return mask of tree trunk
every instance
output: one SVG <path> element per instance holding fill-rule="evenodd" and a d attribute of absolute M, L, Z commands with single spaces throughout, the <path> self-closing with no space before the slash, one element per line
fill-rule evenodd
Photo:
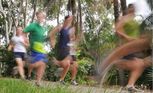
<path fill-rule="evenodd" d="M 84 38 L 82 36 L 83 36 L 82 27 L 82 12 L 81 8 L 82 10 L 81 6 L 81 2 L 82 1 L 78 0 L 78 4 L 79 10 L 78 8 L 79 12 L 78 11 L 79 15 L 79 27 L 78 31 L 79 29 L 78 35 L 82 37 L 80 37 L 80 39 Z M 79 38 L 79 37 L 78 36 L 78 38 Z"/>
<path fill-rule="evenodd" d="M 2 4 L 2 0 L 0 0 L 0 12 L 4 18 L 5 22 L 4 27 L 5 25 L 4 30 L 5 32 L 6 44 L 10 43 L 9 42 L 9 26 L 8 28 L 9 24 L 8 26 L 8 20 L 6 19 L 6 15 L 3 9 Z"/>
<path fill-rule="evenodd" d="M 9 36 L 8 27 L 8 23 L 6 19 L 5 22 L 5 32 L 6 44 L 10 43 L 9 42 L 9 37 L 8 34 Z"/>
<path fill-rule="evenodd" d="M 26 18 L 27 10 L 28 0 L 25 0 L 24 13 L 23 12 L 24 18 L 24 22 L 23 29 L 25 27 L 27 22 Z"/>
<path fill-rule="evenodd" d="M 114 12 L 115 22 L 117 22 L 119 15 L 119 5 L 118 0 L 114 0 Z"/>
<path fill-rule="evenodd" d="M 44 10 L 46 11 L 47 15 L 48 15 L 50 8 L 51 10 L 52 5 L 56 3 L 57 0 L 49 0 L 49 3 L 48 1 L 47 5 L 44 6 Z M 60 3 L 62 0 L 59 0 Z"/>
<path fill-rule="evenodd" d="M 114 12 L 115 22 L 119 21 L 118 20 L 119 14 L 120 16 L 119 11 L 119 4 L 118 0 L 114 0 Z M 119 81 L 120 85 L 125 85 L 124 81 L 125 81 L 124 75 L 125 77 L 124 72 L 123 70 L 120 70 L 118 71 L 119 75 L 119 79 L 120 83 Z M 121 6 L 122 14 L 125 15 L 126 13 L 126 0 L 120 0 L 121 2 Z"/>
<path fill-rule="evenodd" d="M 58 6 L 59 10 L 58 8 L 57 18 L 57 24 L 59 24 L 59 17 L 61 5 L 61 0 L 59 0 L 59 5 L 58 3 L 59 7 Z"/>
<path fill-rule="evenodd" d="M 72 15 L 75 15 L 76 13 L 76 4 L 75 0 L 71 0 L 72 7 L 71 5 L 72 11 Z M 79 0 L 77 1 L 79 2 L 81 1 Z M 82 3 L 80 3 L 80 4 L 81 4 Z"/>
<path fill-rule="evenodd" d="M 8 29 L 8 33 L 12 32 L 12 27 L 13 19 L 12 21 L 11 17 L 8 18 L 9 25 Z"/>
<path fill-rule="evenodd" d="M 121 1 L 121 5 L 122 15 L 126 15 L 127 14 L 126 10 L 127 8 L 126 4 L 126 0 L 119 0 Z"/>
<path fill-rule="evenodd" d="M 2 4 L 2 0 L 0 0 L 0 11 L 4 10 L 3 9 Z"/>
<path fill-rule="evenodd" d="M 73 12 L 72 13 L 72 15 L 75 15 L 76 13 L 76 1 L 74 0 L 69 0 L 67 6 L 68 14 L 69 16 L 69 11 Z M 79 1 L 78 0 L 78 2 L 79 2 Z"/>
<path fill-rule="evenodd" d="M 33 6 L 33 11 L 34 9 L 31 21 L 31 24 L 34 20 L 34 19 L 36 11 L 37 0 L 33 0 L 33 4 L 32 2 Z"/>
<path fill-rule="evenodd" d="M 153 0 L 147 0 L 148 3 L 151 9 L 152 11 L 153 9 Z"/>

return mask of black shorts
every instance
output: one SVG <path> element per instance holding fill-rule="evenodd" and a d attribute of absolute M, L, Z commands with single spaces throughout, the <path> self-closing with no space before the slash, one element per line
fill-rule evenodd
<path fill-rule="evenodd" d="M 58 48 L 57 53 L 57 59 L 60 61 L 64 59 L 68 56 L 69 56 L 69 47 L 65 47 L 67 48 Z"/>
<path fill-rule="evenodd" d="M 123 57 L 123 59 L 130 60 L 131 60 L 136 57 L 134 54 L 130 54 L 128 55 Z"/>
<path fill-rule="evenodd" d="M 76 56 L 74 55 L 69 55 L 72 57 L 72 61 L 76 61 Z"/>
<path fill-rule="evenodd" d="M 26 58 L 26 53 L 22 52 L 14 52 L 14 57 L 17 58 L 21 58 L 24 62 Z"/>
<path fill-rule="evenodd" d="M 61 61 L 62 60 L 66 58 L 68 56 L 70 56 L 72 58 L 71 61 L 76 61 L 76 56 L 74 55 L 70 55 L 69 52 L 69 47 L 65 47 L 67 48 L 59 48 L 57 51 L 58 55 L 57 53 L 57 60 Z"/>
<path fill-rule="evenodd" d="M 76 56 L 74 55 L 70 55 L 71 59 L 71 60 L 70 64 L 74 64 L 72 63 L 76 62 Z"/>
<path fill-rule="evenodd" d="M 130 60 L 134 59 L 135 58 L 141 58 L 142 59 L 146 57 L 151 55 L 150 50 L 149 48 L 148 50 L 140 52 L 138 52 L 131 54 L 128 55 L 123 57 L 123 59 Z"/>

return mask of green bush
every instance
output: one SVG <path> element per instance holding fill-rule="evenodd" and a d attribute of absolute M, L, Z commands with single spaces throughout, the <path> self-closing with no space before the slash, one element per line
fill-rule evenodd
<path fill-rule="evenodd" d="M 1 56 L 0 61 L 0 66 L 1 64 L 0 69 L 0 75 L 5 76 L 10 76 L 12 73 L 12 69 L 16 64 L 15 65 L 15 60 L 13 58 L 13 53 L 6 50 L 6 48 L 0 48 L 0 58 Z"/>
<path fill-rule="evenodd" d="M 92 61 L 91 60 L 87 58 L 83 58 L 83 59 L 77 61 L 78 65 L 78 72 L 76 78 L 77 81 L 82 84 L 90 82 L 87 80 L 87 78 L 88 76 L 93 75 L 94 71 L 94 66 Z M 50 61 L 47 65 L 44 77 L 45 81 L 46 80 L 56 81 L 59 80 L 59 75 L 56 75 L 60 73 L 57 71 L 61 68 L 59 67 L 58 67 L 52 64 L 51 59 Z M 65 81 L 68 82 L 70 81 L 71 74 L 70 71 L 69 71 L 66 76 Z"/>
<path fill-rule="evenodd" d="M 93 74 L 94 72 L 94 66 L 92 60 L 88 58 L 81 58 L 83 59 L 78 59 L 77 64 L 78 62 L 79 67 L 78 68 L 78 73 L 76 79 L 79 83 L 85 83 L 90 82 L 87 79 L 88 76 Z M 13 53 L 11 52 L 9 52 L 5 49 L 1 49 L 0 52 L 1 59 L 0 62 L 3 66 L 0 69 L 1 72 L 0 72 L 2 76 L 12 77 L 12 70 L 14 66 L 16 66 L 15 60 L 13 58 Z M 47 62 L 46 70 L 44 76 L 43 80 L 44 78 L 44 80 L 55 81 L 59 80 L 59 76 L 57 76 L 57 71 L 59 67 L 58 67 L 54 65 L 53 64 L 52 60 L 49 60 L 48 64 Z M 70 74 L 71 76 L 70 71 L 67 75 L 65 80 L 68 81 L 70 80 Z M 48 54 L 50 57 L 54 55 L 53 52 L 51 52 Z M 34 73 L 35 74 L 34 72 L 32 76 L 33 80 L 35 78 L 34 75 L 35 77 Z"/>
<path fill-rule="evenodd" d="M 146 87 L 152 89 L 153 89 L 153 66 L 151 67 L 149 67 L 146 69 L 145 70 L 137 82 L 137 84 L 143 86 L 141 87 Z"/>
<path fill-rule="evenodd" d="M 93 75 L 94 71 L 95 73 L 94 66 L 94 65 L 91 59 L 87 58 L 83 58 L 83 59 L 77 61 L 78 65 L 78 74 L 77 72 L 76 80 L 81 84 L 89 84 L 90 81 L 89 81 L 88 77 L 92 75 Z M 69 81 L 70 79 L 70 74 L 71 76 L 70 71 L 66 77 L 66 81 Z"/>
<path fill-rule="evenodd" d="M 153 89 L 152 87 L 153 85 L 152 86 L 153 82 L 153 74 L 152 76 L 153 67 L 150 67 L 146 69 L 145 70 L 138 80 L 137 79 L 136 85 L 142 87 L 142 88 L 146 88 Z M 115 69 L 117 68 L 112 68 L 108 73 L 107 75 L 105 84 L 114 85 L 119 85 L 120 83 L 118 70 Z M 129 73 L 129 71 L 124 71 L 124 80 L 125 84 L 127 84 L 129 76 L 130 71 Z"/>

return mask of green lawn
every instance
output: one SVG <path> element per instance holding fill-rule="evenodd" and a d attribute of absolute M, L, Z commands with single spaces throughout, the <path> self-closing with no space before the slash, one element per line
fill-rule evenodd
<path fill-rule="evenodd" d="M 42 87 L 38 87 L 34 85 L 34 81 L 24 81 L 19 79 L 5 78 L 0 78 L 0 93 L 122 93 L 119 87 L 116 86 L 112 87 L 108 86 L 110 87 L 103 87 L 101 90 L 101 88 L 86 86 L 79 85 L 79 86 L 64 85 L 64 86 L 59 84 L 59 83 L 44 81 L 43 82 Z M 152 93 L 148 91 L 146 91 L 143 93 Z M 122 91 L 125 93 L 126 93 L 128 92 Z"/>
<path fill-rule="evenodd" d="M 65 86 L 61 86 L 49 87 L 50 86 L 46 87 L 38 87 L 33 85 L 32 83 L 21 80 L 15 79 L 4 78 L 0 78 L 0 93 L 75 93 L 73 92 Z"/>

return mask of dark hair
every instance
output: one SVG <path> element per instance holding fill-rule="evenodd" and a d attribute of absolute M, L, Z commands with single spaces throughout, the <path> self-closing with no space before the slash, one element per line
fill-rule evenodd
<path fill-rule="evenodd" d="M 68 15 L 66 16 L 65 16 L 64 20 L 65 18 L 65 20 L 69 18 L 71 16 Z"/>
<path fill-rule="evenodd" d="M 129 3 L 128 8 L 133 7 L 134 7 L 134 4 L 130 4 Z"/>

